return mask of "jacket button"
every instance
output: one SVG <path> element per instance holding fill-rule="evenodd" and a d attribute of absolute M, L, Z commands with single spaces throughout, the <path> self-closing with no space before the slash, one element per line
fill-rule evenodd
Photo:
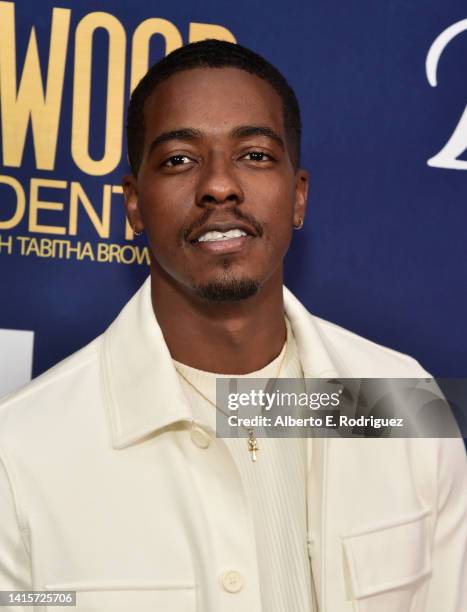
<path fill-rule="evenodd" d="M 222 586 L 227 592 L 231 593 L 235 593 L 241 590 L 243 585 L 243 581 L 242 577 L 240 573 L 234 570 L 231 570 L 224 573 L 221 577 Z"/>
<path fill-rule="evenodd" d="M 200 448 L 207 449 L 210 443 L 210 436 L 201 428 L 197 426 L 193 426 L 190 433 L 190 436 L 193 443 Z"/>

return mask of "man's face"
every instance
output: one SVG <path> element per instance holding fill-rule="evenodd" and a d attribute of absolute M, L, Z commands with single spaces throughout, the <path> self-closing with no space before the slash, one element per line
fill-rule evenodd
<path fill-rule="evenodd" d="M 294 225 L 304 218 L 307 187 L 307 172 L 294 170 L 284 128 L 281 98 L 267 82 L 242 70 L 234 68 L 198 68 L 177 73 L 158 86 L 145 104 L 145 134 L 142 161 L 137 177 L 124 177 L 124 189 L 128 216 L 133 227 L 146 229 L 153 260 L 152 273 L 179 287 L 208 299 L 229 300 L 250 297 L 275 275 L 282 283 L 282 261 L 289 245 Z"/>

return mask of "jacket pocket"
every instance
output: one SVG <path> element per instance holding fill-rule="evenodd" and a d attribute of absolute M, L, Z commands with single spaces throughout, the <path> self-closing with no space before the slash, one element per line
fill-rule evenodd
<path fill-rule="evenodd" d="M 380 612 L 399 610 L 408 611 L 412 609 L 416 593 L 421 582 L 431 574 L 431 560 L 428 522 L 430 518 L 430 511 L 426 510 L 416 514 L 385 523 L 369 529 L 341 536 L 345 556 L 344 564 L 347 569 L 352 599 L 356 600 L 356 609 L 365 612 L 376 610 Z"/>
<path fill-rule="evenodd" d="M 74 582 L 46 585 L 46 590 L 53 591 L 63 590 L 76 591 L 76 607 L 71 609 L 81 612 L 105 612 L 138 610 L 138 612 L 196 612 L 196 584 L 187 582 L 157 583 L 150 582 L 138 583 L 118 581 L 99 582 Z M 49 607 L 50 612 L 55 612 L 56 607 Z"/>

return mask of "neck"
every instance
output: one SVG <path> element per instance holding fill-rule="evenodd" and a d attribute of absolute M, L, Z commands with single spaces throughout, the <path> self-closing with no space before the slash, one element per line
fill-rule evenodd
<path fill-rule="evenodd" d="M 266 282 L 255 296 L 236 302 L 223 303 L 206 301 L 151 269 L 151 287 L 153 308 L 170 353 L 175 360 L 198 369 L 216 373 L 245 374 L 261 369 L 275 358 L 280 352 L 286 339 L 282 287 L 282 266 Z"/>

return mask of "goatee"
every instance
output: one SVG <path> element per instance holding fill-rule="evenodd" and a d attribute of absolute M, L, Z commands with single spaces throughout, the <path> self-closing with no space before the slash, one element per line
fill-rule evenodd
<path fill-rule="evenodd" d="M 250 298 L 256 294 L 260 288 L 260 284 L 252 279 L 226 279 L 210 282 L 196 287 L 195 290 L 199 297 L 206 300 L 214 302 L 235 302 Z"/>

